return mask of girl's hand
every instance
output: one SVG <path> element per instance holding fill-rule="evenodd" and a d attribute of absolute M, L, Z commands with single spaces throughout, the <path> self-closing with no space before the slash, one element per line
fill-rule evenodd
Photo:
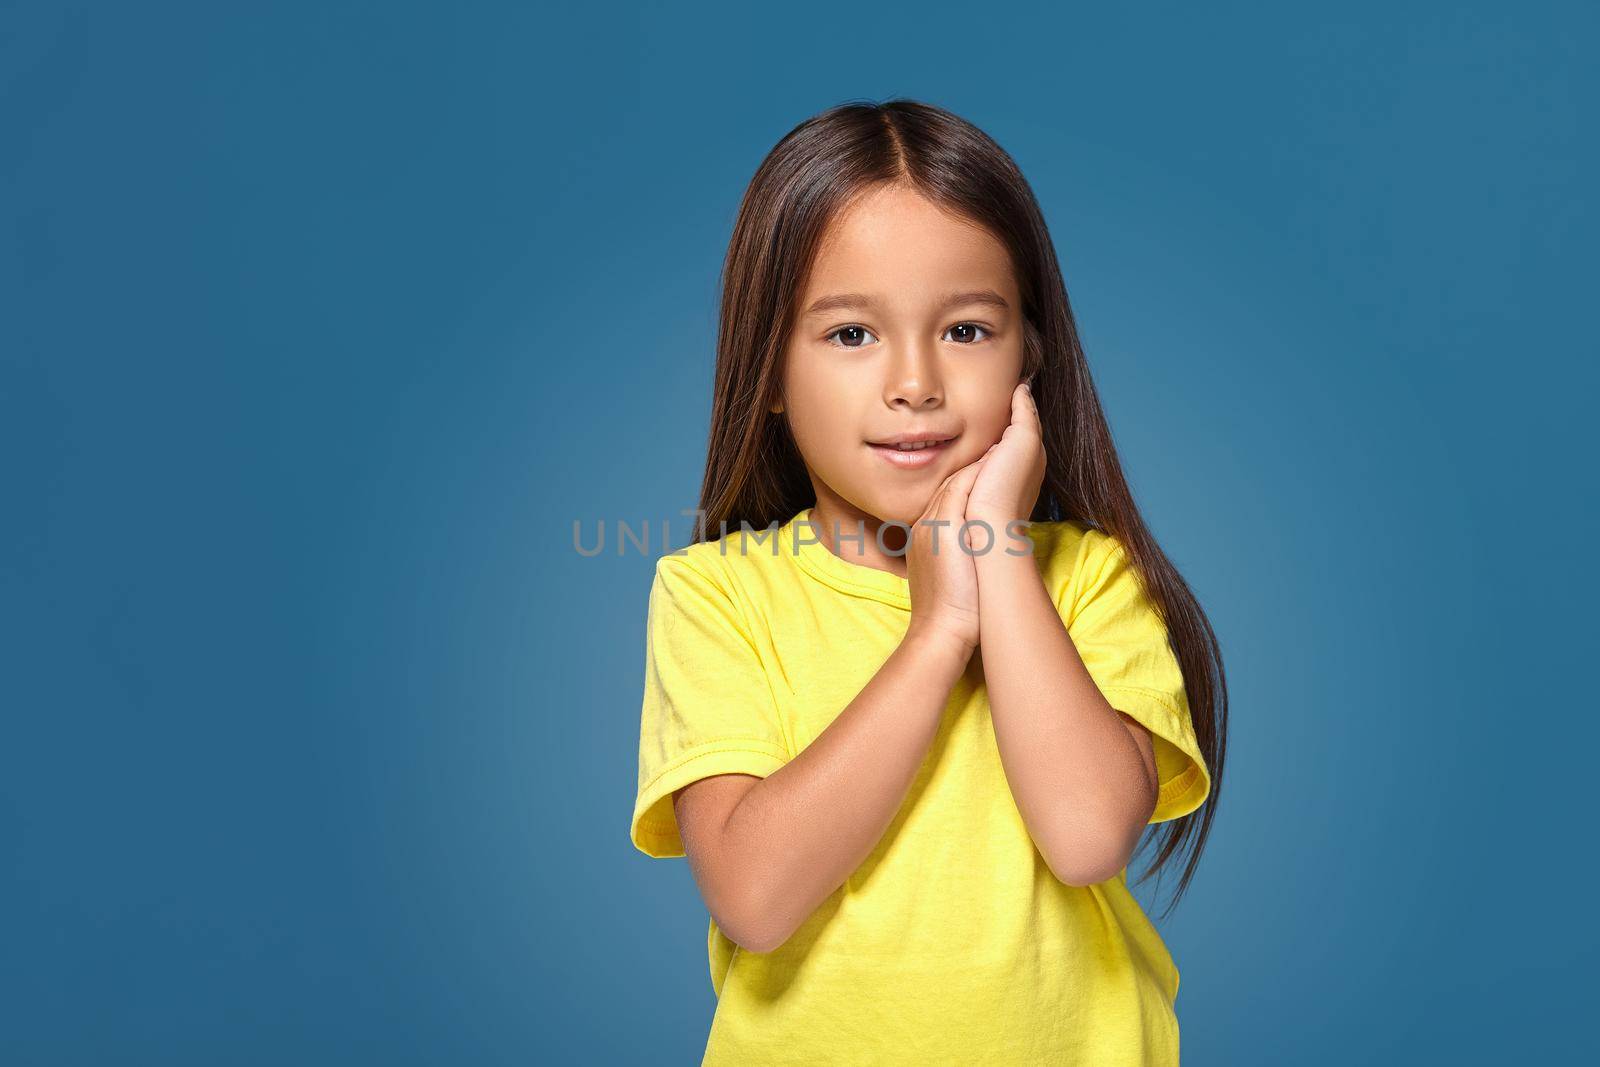
<path fill-rule="evenodd" d="M 1039 497 L 1046 468 L 1046 457 L 1038 414 L 1028 383 L 1018 384 L 1012 395 L 1011 421 L 1000 438 L 979 461 L 984 467 L 971 490 L 966 518 L 983 520 L 996 530 L 996 537 L 1004 537 L 1009 521 L 1030 519 Z"/>
<path fill-rule="evenodd" d="M 954 472 L 941 483 L 921 515 L 914 521 L 907 549 L 907 572 L 913 613 L 907 632 L 937 631 L 956 638 L 970 653 L 979 643 L 978 577 L 971 550 L 984 542 L 980 532 L 972 532 L 965 551 L 957 541 L 968 508 L 969 492 L 985 464 L 986 456 Z M 929 526 L 928 522 L 944 520 L 947 525 Z"/>

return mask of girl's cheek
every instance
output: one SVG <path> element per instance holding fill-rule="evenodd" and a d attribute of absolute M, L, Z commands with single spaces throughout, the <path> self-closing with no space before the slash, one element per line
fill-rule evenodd
<path fill-rule="evenodd" d="M 1010 397 L 1008 393 L 1003 404 L 995 404 L 986 408 L 982 426 L 982 435 L 985 439 L 985 448 L 989 444 L 997 442 L 1010 422 L 1011 414 Z"/>

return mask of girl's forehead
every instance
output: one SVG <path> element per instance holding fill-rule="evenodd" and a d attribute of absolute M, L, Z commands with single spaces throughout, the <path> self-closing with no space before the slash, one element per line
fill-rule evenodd
<path fill-rule="evenodd" d="M 818 302 L 831 303 L 835 311 L 842 304 L 839 295 L 865 297 L 856 303 L 883 305 L 945 298 L 952 293 L 992 289 L 1016 307 L 1016 284 L 1009 249 L 987 228 L 936 204 L 914 191 L 896 187 L 866 193 L 841 209 L 827 225 L 810 268 L 801 306 L 803 310 Z"/>
<path fill-rule="evenodd" d="M 978 222 L 931 201 L 914 190 L 895 187 L 871 191 L 842 206 L 827 223 L 819 244 L 818 259 L 833 259 L 907 255 L 929 246 L 965 249 L 970 254 L 1005 255 L 1004 245 L 992 232 Z"/>

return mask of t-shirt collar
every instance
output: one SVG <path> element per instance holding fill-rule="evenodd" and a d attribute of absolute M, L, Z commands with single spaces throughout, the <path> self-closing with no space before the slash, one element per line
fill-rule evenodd
<path fill-rule="evenodd" d="M 907 611 L 911 608 L 908 579 L 837 555 L 824 544 L 814 539 L 823 536 L 822 523 L 811 516 L 812 508 L 807 506 L 798 512 L 778 531 L 783 552 L 793 558 L 801 569 L 812 577 L 843 592 L 876 600 Z M 845 551 L 852 553 L 856 551 L 855 541 L 849 540 Z M 808 527 L 798 525 L 806 521 L 813 523 Z M 868 530 L 863 536 L 870 538 L 874 535 Z M 840 533 L 853 534 L 846 527 Z"/>

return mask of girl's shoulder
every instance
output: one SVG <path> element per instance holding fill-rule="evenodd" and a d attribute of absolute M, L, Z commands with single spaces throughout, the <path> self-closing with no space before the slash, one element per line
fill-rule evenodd
<path fill-rule="evenodd" d="M 654 584 L 678 610 L 724 612 L 742 627 L 751 628 L 766 614 L 772 603 L 782 599 L 794 580 L 774 546 L 773 531 L 759 529 L 752 531 L 731 531 L 723 537 L 691 543 L 668 551 L 656 558 Z"/>
<path fill-rule="evenodd" d="M 738 583 L 738 571 L 751 565 L 750 561 L 773 556 L 776 531 L 765 529 L 731 530 L 723 537 L 695 542 L 666 552 L 656 559 L 656 574 L 691 572 L 710 582 L 726 587 Z"/>
<path fill-rule="evenodd" d="M 1120 544 L 1114 536 L 1080 519 L 1032 522 L 1027 531 L 1040 562 L 1040 569 L 1051 591 L 1060 598 L 1089 581 Z"/>
<path fill-rule="evenodd" d="M 1035 553 L 1052 564 L 1059 564 L 1063 557 L 1074 556 L 1080 548 L 1091 546 L 1090 536 L 1100 533 L 1081 521 L 1072 519 L 1031 522 L 1027 528 L 1028 537 L 1033 541 Z"/>

